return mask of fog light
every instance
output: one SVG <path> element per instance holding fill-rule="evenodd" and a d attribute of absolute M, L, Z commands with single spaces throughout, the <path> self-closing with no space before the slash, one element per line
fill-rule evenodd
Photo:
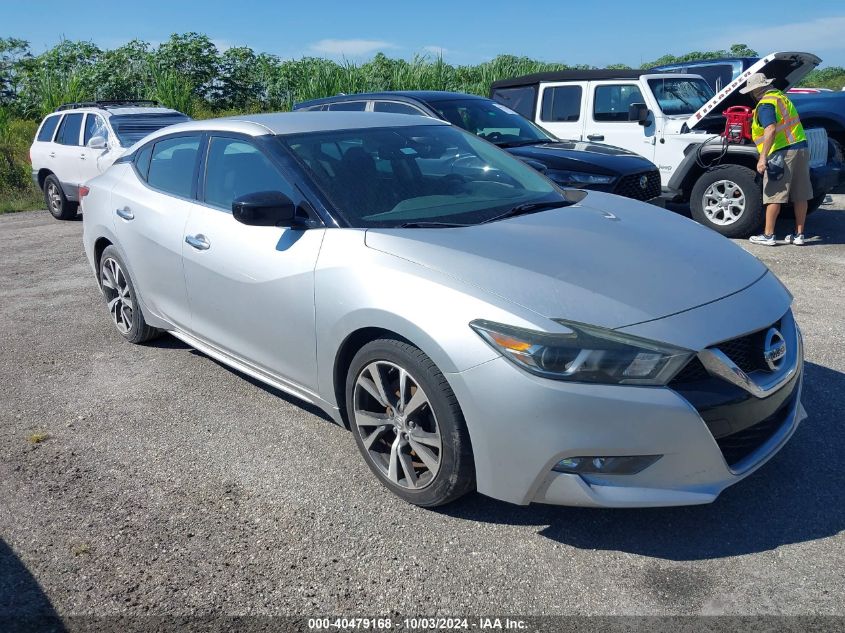
<path fill-rule="evenodd" d="M 638 473 L 657 461 L 663 455 L 642 455 L 638 456 L 608 456 L 604 457 L 598 456 L 571 457 L 560 460 L 552 469 L 557 472 L 584 474 L 606 474 L 629 475 Z"/>

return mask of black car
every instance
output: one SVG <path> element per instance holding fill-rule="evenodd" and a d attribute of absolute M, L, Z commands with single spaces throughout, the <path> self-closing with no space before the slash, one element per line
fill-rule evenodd
<path fill-rule="evenodd" d="M 645 158 L 621 148 L 598 143 L 556 139 L 532 122 L 510 109 L 488 98 L 461 93 L 436 91 L 398 91 L 335 96 L 303 102 L 295 105 L 294 110 L 332 110 L 389 112 L 429 116 L 447 121 L 499 146 L 542 172 L 560 185 L 604 191 L 640 200 L 660 202 L 661 186 L 660 175 L 655 165 Z"/>

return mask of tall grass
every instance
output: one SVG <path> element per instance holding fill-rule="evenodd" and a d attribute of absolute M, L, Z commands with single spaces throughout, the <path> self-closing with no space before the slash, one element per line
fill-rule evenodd
<path fill-rule="evenodd" d="M 174 70 L 162 68 L 151 63 L 148 70 L 148 76 L 146 88 L 147 98 L 155 100 L 167 107 L 180 111 L 189 116 L 193 116 L 195 108 L 195 87 L 189 80 Z"/>
<path fill-rule="evenodd" d="M 83 88 L 81 77 L 75 73 L 61 74 L 54 70 L 44 69 L 37 77 L 36 84 L 37 104 L 40 116 L 44 116 L 53 111 L 62 104 L 81 101 L 88 97 Z"/>
<path fill-rule="evenodd" d="M 31 182 L 31 174 L 28 159 L 29 148 L 37 128 L 37 122 L 12 118 L 8 110 L 0 106 L 0 213 L 38 208 L 43 207 L 40 193 Z"/>

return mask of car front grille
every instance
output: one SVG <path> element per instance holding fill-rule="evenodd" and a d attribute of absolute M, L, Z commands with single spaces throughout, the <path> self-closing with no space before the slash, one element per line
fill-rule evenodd
<path fill-rule="evenodd" d="M 613 191 L 615 194 L 639 200 L 650 200 L 657 197 L 661 194 L 661 179 L 658 170 L 644 172 L 628 175 L 621 178 Z M 641 184 L 641 178 L 645 177 L 645 188 Z"/>
<path fill-rule="evenodd" d="M 774 413 L 756 424 L 731 434 L 715 439 L 728 465 L 733 467 L 757 450 L 772 438 L 783 425 L 791 412 L 795 399 L 794 394 Z"/>

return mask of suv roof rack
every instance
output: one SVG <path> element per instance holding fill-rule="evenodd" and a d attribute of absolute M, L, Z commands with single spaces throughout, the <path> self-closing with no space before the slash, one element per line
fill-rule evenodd
<path fill-rule="evenodd" d="M 55 112 L 66 110 L 85 107 L 105 109 L 112 107 L 131 106 L 143 106 L 160 107 L 161 103 L 155 100 L 132 99 L 126 100 L 104 100 L 81 102 L 76 102 L 63 104 L 56 108 Z"/>

